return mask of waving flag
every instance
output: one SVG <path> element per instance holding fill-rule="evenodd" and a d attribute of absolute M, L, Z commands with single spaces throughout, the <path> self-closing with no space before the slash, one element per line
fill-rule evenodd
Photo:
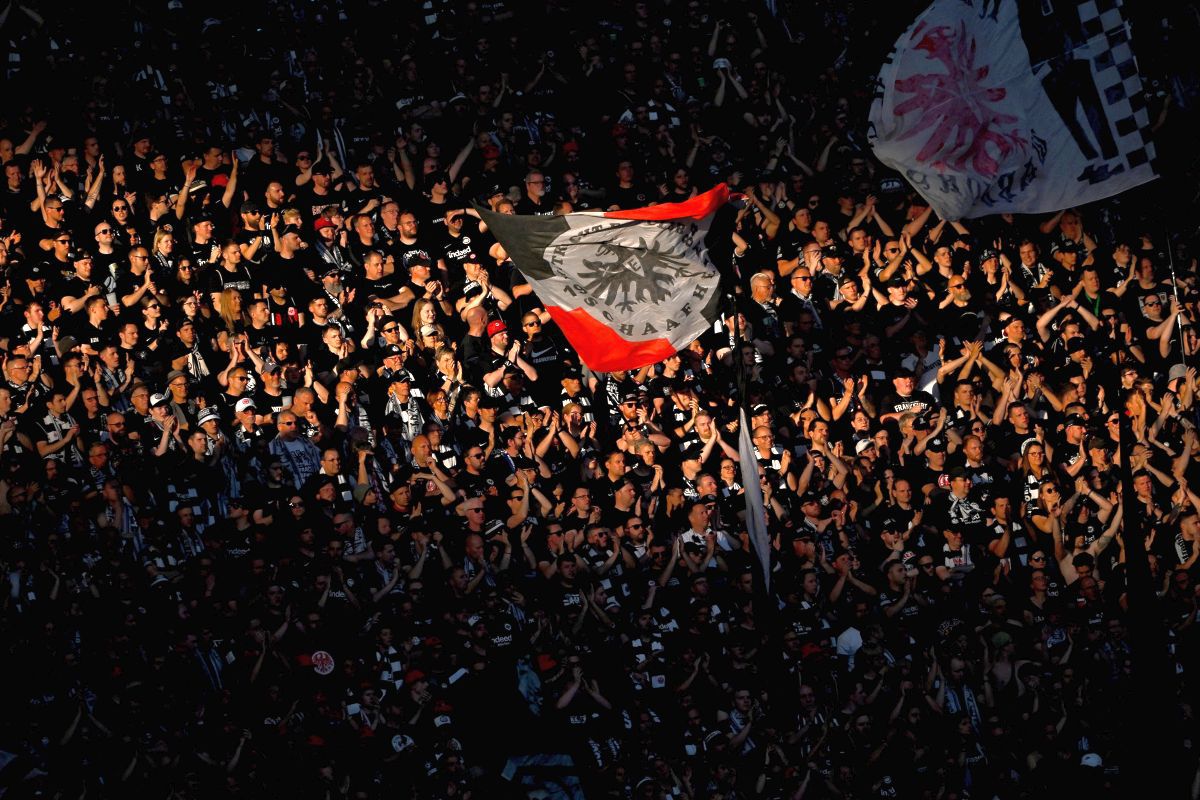
<path fill-rule="evenodd" d="M 738 433 L 739 437 L 738 453 L 746 506 L 746 527 L 751 547 L 762 569 L 765 592 L 770 593 L 772 563 L 770 558 L 771 550 L 770 536 L 766 526 L 765 502 L 760 483 L 759 468 L 756 452 L 752 442 L 752 432 L 746 412 L 744 408 L 740 410 Z"/>
<path fill-rule="evenodd" d="M 728 188 L 723 185 L 684 202 L 618 212 L 576 213 L 559 216 L 511 216 L 480 210 L 480 214 L 577 352 L 590 369 L 601 372 L 635 369 L 663 360 L 696 339 L 718 317 L 721 303 L 718 271 L 709 260 L 704 240 L 714 213 L 728 200 Z"/>
<path fill-rule="evenodd" d="M 1130 43 L 1130 30 L 1118 0 L 935 0 L 900 38 L 878 75 L 868 134 L 878 159 L 902 173 L 940 216 L 951 220 L 1003 212 L 1047 212 L 1101 199 L 1158 177 L 1147 103 Z"/>

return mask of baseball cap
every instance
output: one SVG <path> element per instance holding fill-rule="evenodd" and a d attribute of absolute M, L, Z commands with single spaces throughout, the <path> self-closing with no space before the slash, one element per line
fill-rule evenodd
<path fill-rule="evenodd" d="M 261 213 L 261 207 L 259 203 L 255 201 L 244 201 L 240 207 L 240 213 L 245 214 Z"/>
<path fill-rule="evenodd" d="M 201 411 L 198 416 L 197 421 L 201 425 L 210 420 L 220 420 L 220 416 L 216 409 L 211 407 L 207 407 Z"/>
<path fill-rule="evenodd" d="M 766 404 L 761 403 L 754 405 L 751 409 L 751 416 L 757 416 L 765 413 L 769 413 L 769 408 Z"/>
<path fill-rule="evenodd" d="M 949 470 L 948 474 L 951 479 L 965 478 L 969 478 L 967 470 L 961 466 L 956 466 Z"/>
<path fill-rule="evenodd" d="M 501 320 L 493 320 L 487 324 L 486 332 L 489 337 L 499 334 L 499 333 L 507 331 L 507 325 Z"/>
<path fill-rule="evenodd" d="M 323 216 L 316 218 L 313 224 L 314 231 L 319 231 L 326 228 L 335 228 L 336 226 L 331 220 Z"/>
<path fill-rule="evenodd" d="M 870 439 L 862 439 L 856 443 L 855 448 L 856 454 L 861 454 L 867 450 L 875 447 L 875 442 Z"/>
<path fill-rule="evenodd" d="M 151 408 L 167 406 L 170 401 L 164 394 L 160 393 L 151 394 L 150 403 Z"/>
<path fill-rule="evenodd" d="M 300 235 L 300 228 L 296 225 L 290 224 L 282 227 L 280 231 L 280 236 L 283 237 L 291 234 Z"/>
<path fill-rule="evenodd" d="M 909 280 L 902 276 L 903 275 L 896 274 L 885 284 L 889 287 L 900 287 L 907 286 Z"/>
<path fill-rule="evenodd" d="M 489 145 L 482 148 L 481 153 L 482 157 L 486 160 L 493 159 L 499 159 L 501 154 L 500 149 L 494 145 Z"/>
<path fill-rule="evenodd" d="M 1099 768 L 1103 767 L 1103 759 L 1098 753 L 1090 752 L 1083 755 L 1080 760 L 1080 765 L 1084 767 L 1095 768 Z"/>
<path fill-rule="evenodd" d="M 333 171 L 332 164 L 325 159 L 322 159 L 311 166 L 311 174 L 331 175 Z"/>
<path fill-rule="evenodd" d="M 939 436 L 930 438 L 925 445 L 926 452 L 946 452 L 947 448 L 947 441 L 942 437 Z"/>
<path fill-rule="evenodd" d="M 572 140 L 564 143 L 561 148 L 564 153 L 578 152 L 580 149 L 580 144 L 576 141 Z"/>
<path fill-rule="evenodd" d="M 383 358 L 386 358 L 396 356 L 403 356 L 405 352 L 403 347 L 393 344 L 383 348 Z"/>
<path fill-rule="evenodd" d="M 1072 414 L 1066 417 L 1065 422 L 1065 427 L 1076 426 L 1087 427 L 1087 420 L 1082 416 L 1078 414 Z"/>
<path fill-rule="evenodd" d="M 248 397 L 244 397 L 237 401 L 234 408 L 236 413 L 241 413 L 250 410 L 256 410 L 256 406 L 254 400 Z"/>
<path fill-rule="evenodd" d="M 683 449 L 681 455 L 682 460 L 698 460 L 703 452 L 703 446 L 698 443 L 693 443 Z"/>

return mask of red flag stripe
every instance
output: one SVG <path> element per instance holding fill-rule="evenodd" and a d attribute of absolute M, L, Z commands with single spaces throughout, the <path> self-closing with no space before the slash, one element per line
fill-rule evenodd
<path fill-rule="evenodd" d="M 556 306 L 547 306 L 547 311 L 577 351 L 580 357 L 592 370 L 600 372 L 635 369 L 664 360 L 677 352 L 677 348 L 668 340 L 664 338 L 636 341 L 627 341 L 605 323 L 594 318 L 583 308 L 566 310 Z"/>
<path fill-rule="evenodd" d="M 603 213 L 608 218 L 647 221 L 666 221 L 690 218 L 702 219 L 714 213 L 729 200 L 729 187 L 723 183 L 710 190 L 681 203 L 668 203 L 642 208 Z"/>

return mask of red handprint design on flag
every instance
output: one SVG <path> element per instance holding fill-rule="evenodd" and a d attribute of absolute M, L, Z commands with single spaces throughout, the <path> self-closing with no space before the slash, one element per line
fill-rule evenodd
<path fill-rule="evenodd" d="M 976 40 L 968 34 L 965 23 L 960 23 L 957 30 L 945 25 L 927 29 L 921 24 L 912 33 L 913 49 L 925 51 L 927 59 L 940 62 L 946 71 L 916 74 L 895 80 L 896 90 L 913 96 L 897 104 L 894 112 L 899 116 L 918 111 L 921 116 L 916 126 L 898 138 L 909 139 L 927 131 L 932 131 L 916 157 L 918 162 L 925 163 L 940 171 L 968 169 L 989 179 L 999 172 L 1000 161 L 1019 149 L 1023 153 L 1029 144 L 1015 128 L 1006 132 L 1001 129 L 1018 121 L 1016 116 L 1001 112 L 992 106 L 1006 98 L 1006 88 L 985 85 L 990 69 L 988 65 L 976 66 Z"/>

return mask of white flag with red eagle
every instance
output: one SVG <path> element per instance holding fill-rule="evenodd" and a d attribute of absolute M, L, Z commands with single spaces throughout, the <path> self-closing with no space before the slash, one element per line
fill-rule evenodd
<path fill-rule="evenodd" d="M 867 132 L 877 158 L 903 175 L 941 217 L 953 220 L 1004 212 L 1047 212 L 1102 199 L 1158 177 L 1148 104 L 1131 46 L 1131 32 L 1119 0 L 934 0 L 898 41 L 879 73 Z"/>
<path fill-rule="evenodd" d="M 719 272 L 708 257 L 705 239 L 713 216 L 729 198 L 728 186 L 722 185 L 684 202 L 624 211 L 572 213 L 558 216 L 510 216 L 480 209 L 480 214 L 585 364 L 597 372 L 636 369 L 663 360 L 691 343 L 719 317 L 722 301 Z"/>

